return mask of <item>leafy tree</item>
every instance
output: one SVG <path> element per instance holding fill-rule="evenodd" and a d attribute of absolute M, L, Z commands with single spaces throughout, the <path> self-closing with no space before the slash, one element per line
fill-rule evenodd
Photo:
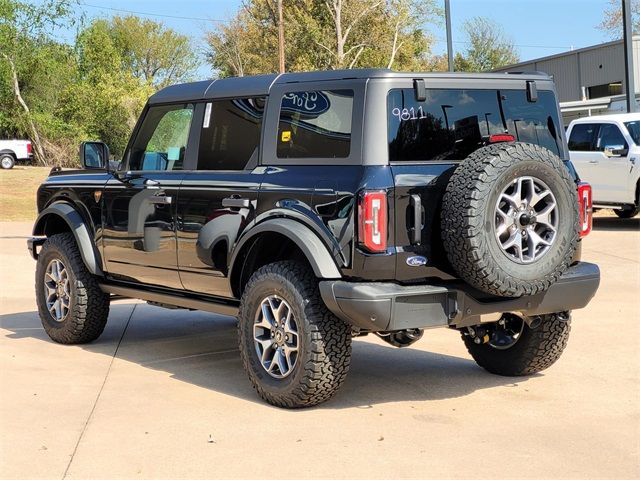
<path fill-rule="evenodd" d="M 72 22 L 70 14 L 70 2 L 66 0 L 49 0 L 39 5 L 13 0 L 0 0 L 0 59 L 3 88 L 6 94 L 7 84 L 11 90 L 14 104 L 10 106 L 10 111 L 21 120 L 32 141 L 36 160 L 45 165 L 46 159 L 44 148 L 36 122 L 36 117 L 25 94 L 36 83 L 33 77 L 39 73 L 50 73 L 49 66 L 53 66 L 61 53 L 64 57 L 64 49 L 56 46 L 51 33 L 56 27 Z M 12 130 L 21 130 L 19 125 L 14 124 Z M 38 71 L 34 73 L 33 67 L 38 67 Z M 4 122 L 8 123 L 8 119 L 4 118 Z"/>
<path fill-rule="evenodd" d="M 464 23 L 463 28 L 466 34 L 468 46 L 465 52 L 456 54 L 454 61 L 454 67 L 456 71 L 489 71 L 507 65 L 519 62 L 519 56 L 514 46 L 501 27 L 490 19 L 483 17 L 474 17 Z"/>
<path fill-rule="evenodd" d="M 425 23 L 438 18 L 440 11 L 433 0 L 423 1 L 411 0 L 284 0 L 286 67 L 287 71 L 365 67 L 391 67 L 399 69 L 419 69 L 426 67 L 431 39 L 421 28 Z M 207 34 L 207 39 L 210 49 L 208 60 L 221 76 L 277 72 L 277 28 L 275 0 L 247 0 L 236 16 L 228 23 Z"/>
<path fill-rule="evenodd" d="M 609 6 L 604 12 L 604 17 L 601 23 L 596 27 L 606 33 L 611 39 L 618 39 L 623 37 L 623 25 L 621 0 L 609 0 Z M 631 9 L 632 27 L 632 31 L 636 33 L 640 32 L 640 2 L 637 0 L 632 0 L 628 2 Z"/>

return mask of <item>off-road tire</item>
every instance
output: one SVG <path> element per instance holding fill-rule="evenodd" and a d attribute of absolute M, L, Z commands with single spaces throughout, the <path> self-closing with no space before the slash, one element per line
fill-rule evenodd
<path fill-rule="evenodd" d="M 289 408 L 310 407 L 329 400 L 344 382 L 349 369 L 351 353 L 351 328 L 328 310 L 321 299 L 317 280 L 308 267 L 301 263 L 290 261 L 282 261 L 263 266 L 252 275 L 243 293 L 238 318 L 239 349 L 244 368 L 259 396 L 274 406 Z M 253 328 L 257 311 L 262 301 L 269 295 L 276 295 L 285 300 L 292 308 L 298 327 L 300 349 L 296 363 L 289 375 L 279 379 L 271 377 L 262 366 L 254 345 Z"/>
<path fill-rule="evenodd" d="M 441 215 L 443 244 L 450 263 L 458 276 L 476 288 L 487 293 L 500 296 L 513 297 L 536 294 L 547 290 L 569 266 L 574 254 L 579 237 L 578 228 L 579 212 L 576 186 L 562 160 L 545 148 L 535 145 L 523 143 L 501 143 L 479 149 L 462 161 L 453 174 L 448 184 L 444 195 Z M 540 259 L 528 264 L 519 264 L 509 259 L 501 249 L 494 232 L 495 205 L 499 194 L 512 180 L 523 176 L 529 176 L 543 180 L 555 196 L 560 219 L 555 239 L 552 246 Z"/>
<path fill-rule="evenodd" d="M 104 330 L 108 318 L 110 300 L 109 296 L 100 289 L 97 278 L 88 271 L 83 261 L 74 237 L 73 233 L 62 233 L 50 236 L 43 245 L 38 257 L 35 283 L 37 304 L 40 318 L 43 326 L 49 337 L 56 342 L 64 344 L 81 344 L 90 342 L 98 338 Z M 45 273 L 47 266 L 54 258 L 60 260 L 68 268 L 71 294 L 69 312 L 66 318 L 61 323 L 54 320 L 47 308 L 44 292 Z"/>
<path fill-rule="evenodd" d="M 462 331 L 462 338 L 468 351 L 478 365 L 491 373 L 504 376 L 521 376 L 534 374 L 548 368 L 558 360 L 567 344 L 571 327 L 569 319 L 562 320 L 555 313 L 542 316 L 542 321 L 536 328 L 532 329 L 525 323 L 522 333 L 514 345 L 506 350 L 496 349 L 487 343 L 477 345 L 472 338 Z"/>
<path fill-rule="evenodd" d="M 12 155 L 8 154 L 4 154 L 0 155 L 0 167 L 3 169 L 8 170 L 13 168 L 15 164 L 15 159 Z"/>

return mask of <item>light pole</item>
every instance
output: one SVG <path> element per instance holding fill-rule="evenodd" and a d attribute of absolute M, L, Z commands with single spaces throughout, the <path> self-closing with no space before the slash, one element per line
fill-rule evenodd
<path fill-rule="evenodd" d="M 448 63 L 449 71 L 452 72 L 454 71 L 454 64 L 453 51 L 452 40 L 451 23 L 451 19 L 450 0 L 445 0 L 445 8 L 446 26 L 447 48 Z"/>
<path fill-rule="evenodd" d="M 633 61 L 633 43 L 631 13 L 631 0 L 622 0 L 623 35 L 624 52 L 625 60 L 625 82 L 626 90 L 627 112 L 630 113 L 637 111 L 637 107 L 635 99 L 635 87 Z"/>

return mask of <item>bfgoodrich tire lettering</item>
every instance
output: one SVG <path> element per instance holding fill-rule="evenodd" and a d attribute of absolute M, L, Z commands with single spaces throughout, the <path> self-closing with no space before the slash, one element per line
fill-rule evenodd
<path fill-rule="evenodd" d="M 442 216 L 442 239 L 451 265 L 460 277 L 478 289 L 494 295 L 513 297 L 535 294 L 547 290 L 569 266 L 578 241 L 578 204 L 576 187 L 562 161 L 548 150 L 539 146 L 520 143 L 504 143 L 482 148 L 473 153 L 459 165 L 450 180 L 443 199 Z M 497 200 L 510 183 L 523 178 L 540 179 L 553 194 L 558 216 L 557 229 L 551 245 L 543 255 L 528 263 L 513 261 L 505 252 L 496 236 L 495 222 Z"/>
<path fill-rule="evenodd" d="M 305 265 L 290 261 L 283 261 L 264 266 L 253 274 L 243 293 L 238 319 L 239 347 L 243 365 L 257 393 L 270 404 L 281 407 L 293 408 L 308 407 L 324 402 L 333 396 L 345 380 L 349 368 L 351 352 L 351 328 L 332 314 L 321 300 L 315 275 Z M 254 341 L 254 326 L 258 309 L 264 300 L 272 295 L 285 300 L 290 307 L 296 320 L 298 336 L 298 350 L 295 366 L 284 378 L 275 378 L 266 371 L 258 355 Z"/>
<path fill-rule="evenodd" d="M 90 273 L 83 262 L 74 237 L 73 233 L 63 233 L 50 236 L 43 246 L 39 255 L 36 270 L 36 296 L 39 314 L 43 327 L 51 339 L 59 343 L 68 344 L 78 344 L 90 342 L 98 338 L 105 328 L 109 310 L 109 295 L 102 291 L 95 276 Z M 62 321 L 58 321 L 50 312 L 47 303 L 45 284 L 47 276 L 47 267 L 55 260 L 64 266 L 68 276 L 69 286 L 69 302 L 68 311 Z"/>

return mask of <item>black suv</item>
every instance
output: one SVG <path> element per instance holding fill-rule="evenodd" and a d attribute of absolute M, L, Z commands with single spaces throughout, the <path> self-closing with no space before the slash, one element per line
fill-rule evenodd
<path fill-rule="evenodd" d="M 111 299 L 137 298 L 159 306 L 204 310 L 238 317 L 239 346 L 243 364 L 260 397 L 282 408 L 310 406 L 329 399 L 344 381 L 349 367 L 352 337 L 373 333 L 394 346 L 405 347 L 420 339 L 424 328 L 445 327 L 459 331 L 471 355 L 483 368 L 500 375 L 527 375 L 541 370 L 556 362 L 568 340 L 571 310 L 586 306 L 600 283 L 598 266 L 580 261 L 580 238 L 591 229 L 591 189 L 579 180 L 570 162 L 552 79 L 542 74 L 433 74 L 397 73 L 387 70 L 349 70 L 231 78 L 171 86 L 151 96 L 135 128 L 119 169 L 111 167 L 107 145 L 88 141 L 81 146 L 82 171 L 53 171 L 38 191 L 38 217 L 28 246 L 37 262 L 36 294 L 41 321 L 50 337 L 61 344 L 94 341 L 104 329 Z"/>

